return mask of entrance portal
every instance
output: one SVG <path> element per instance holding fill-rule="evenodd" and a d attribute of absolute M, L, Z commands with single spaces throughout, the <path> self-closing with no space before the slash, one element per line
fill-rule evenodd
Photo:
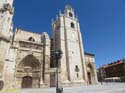
<path fill-rule="evenodd" d="M 50 85 L 51 87 L 55 87 L 56 85 L 56 74 L 55 73 L 51 73 L 50 76 L 51 77 L 50 80 Z"/>
<path fill-rule="evenodd" d="M 92 84 L 91 80 L 91 76 L 90 72 L 87 73 L 88 77 L 88 83 L 91 84 Z"/>
<path fill-rule="evenodd" d="M 21 81 L 21 88 L 38 88 L 40 86 L 41 74 L 43 73 L 42 70 L 43 69 L 40 62 L 39 61 L 35 56 L 31 55 L 28 55 L 22 59 L 18 64 L 16 68 L 16 77 L 20 79 L 21 79 L 22 83 Z"/>
<path fill-rule="evenodd" d="M 26 76 L 22 78 L 22 83 L 21 87 L 24 88 L 32 88 L 32 77 L 28 76 Z"/>

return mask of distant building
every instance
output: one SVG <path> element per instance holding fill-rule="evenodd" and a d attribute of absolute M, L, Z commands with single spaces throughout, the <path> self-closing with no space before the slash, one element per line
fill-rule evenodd
<path fill-rule="evenodd" d="M 125 59 L 121 59 L 121 60 L 116 61 L 109 64 L 107 64 L 103 66 L 98 69 L 98 77 L 99 81 L 103 80 L 110 81 L 125 81 Z"/>

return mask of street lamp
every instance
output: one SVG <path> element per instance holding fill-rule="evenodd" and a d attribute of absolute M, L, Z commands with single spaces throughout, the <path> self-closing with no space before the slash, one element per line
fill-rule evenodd
<path fill-rule="evenodd" d="M 54 60 L 55 58 L 56 62 L 56 72 L 57 78 L 56 82 L 57 80 L 56 85 L 56 93 L 60 93 L 60 91 L 62 91 L 60 87 L 59 89 L 58 80 L 58 69 L 60 65 L 59 63 L 59 59 L 63 58 L 62 57 L 62 53 L 63 55 L 62 50 L 58 49 L 56 50 L 52 50 L 52 56 Z"/>

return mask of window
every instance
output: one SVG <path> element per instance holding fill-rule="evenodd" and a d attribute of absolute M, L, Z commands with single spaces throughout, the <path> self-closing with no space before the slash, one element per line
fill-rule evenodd
<path fill-rule="evenodd" d="M 27 40 L 30 41 L 35 42 L 35 39 L 32 37 L 31 37 Z"/>
<path fill-rule="evenodd" d="M 79 68 L 77 64 L 75 67 L 75 72 L 79 72 Z"/>
<path fill-rule="evenodd" d="M 79 69 L 78 65 L 75 65 L 75 67 L 76 77 L 79 78 Z"/>
<path fill-rule="evenodd" d="M 69 16 L 72 17 L 73 17 L 73 15 L 70 11 L 69 13 Z"/>
<path fill-rule="evenodd" d="M 71 28 L 75 28 L 75 27 L 74 23 L 71 23 Z"/>

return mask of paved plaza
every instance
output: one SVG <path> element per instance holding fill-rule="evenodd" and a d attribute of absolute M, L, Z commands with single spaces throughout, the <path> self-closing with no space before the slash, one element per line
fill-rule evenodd
<path fill-rule="evenodd" d="M 98 85 L 85 86 L 77 87 L 69 87 L 63 88 L 63 93 L 125 93 L 125 83 L 110 83 L 101 85 L 100 84 Z M 30 89 L 16 90 L 12 89 L 14 90 L 8 90 L 8 92 L 6 91 L 0 92 L 3 93 L 56 93 L 55 88 L 43 88 L 39 89 Z"/>

